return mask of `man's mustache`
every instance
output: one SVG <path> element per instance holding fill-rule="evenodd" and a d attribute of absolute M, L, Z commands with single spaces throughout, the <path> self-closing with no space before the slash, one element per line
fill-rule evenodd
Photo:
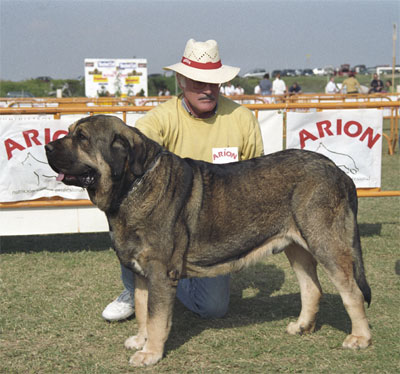
<path fill-rule="evenodd" d="M 201 100 L 211 100 L 215 101 L 216 99 L 216 97 L 214 95 L 210 94 L 204 94 L 203 96 L 198 99 Z"/>

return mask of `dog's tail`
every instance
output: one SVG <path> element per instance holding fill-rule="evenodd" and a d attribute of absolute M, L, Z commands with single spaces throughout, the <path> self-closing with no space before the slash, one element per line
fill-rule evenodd
<path fill-rule="evenodd" d="M 354 215 L 353 234 L 352 252 L 353 262 L 353 269 L 354 277 L 358 286 L 363 294 L 365 302 L 367 302 L 369 307 L 371 300 L 371 290 L 366 279 L 364 266 L 363 262 L 361 244 L 359 230 L 357 222 L 358 201 L 357 198 L 356 189 L 354 188 L 351 193 L 349 199 L 353 215 Z"/>
<path fill-rule="evenodd" d="M 353 242 L 353 270 L 355 279 L 358 286 L 362 292 L 365 300 L 369 306 L 371 302 L 371 290 L 366 279 L 363 261 L 359 235 L 358 228 L 355 224 L 355 230 Z"/>

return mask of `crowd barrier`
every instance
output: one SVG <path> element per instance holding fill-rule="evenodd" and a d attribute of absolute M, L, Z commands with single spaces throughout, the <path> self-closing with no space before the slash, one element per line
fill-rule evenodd
<path fill-rule="evenodd" d="M 387 111 L 383 118 L 390 119 L 390 134 L 382 133 L 388 143 L 389 154 L 393 154 L 398 141 L 399 121 L 400 94 L 349 95 L 307 94 L 299 94 L 301 95 L 280 96 L 239 95 L 233 96 L 231 98 L 254 111 L 257 118 L 259 110 L 315 110 L 338 109 L 381 108 Z M 55 119 L 60 119 L 62 114 L 81 114 L 86 113 L 90 115 L 97 113 L 121 113 L 125 122 L 127 112 L 145 112 L 170 98 L 167 96 L 155 97 L 138 98 L 134 97 L 122 98 L 26 98 L 17 99 L 0 98 L 0 115 L 11 114 L 53 114 Z"/>
<path fill-rule="evenodd" d="M 171 96 L 152 96 L 144 97 L 132 96 L 130 97 L 101 97 L 97 98 L 75 97 L 51 98 L 53 97 L 43 98 L 0 98 L 0 108 L 16 108 L 39 107 L 50 107 L 103 106 L 149 106 L 154 106 L 171 98 Z M 279 95 L 238 95 L 228 96 L 232 99 L 242 104 L 269 103 L 300 103 L 309 102 L 314 103 L 327 102 L 359 102 L 392 101 L 396 101 L 400 100 L 400 93 L 397 92 L 393 93 L 355 94 L 336 94 L 314 93 L 307 93 Z"/>
<path fill-rule="evenodd" d="M 57 99 L 41 99 L 40 106 L 32 105 L 38 101 L 26 100 L 14 100 L 14 104 L 0 107 L 0 115 L 52 114 L 56 120 L 65 114 L 79 114 L 92 115 L 100 113 L 122 114 L 122 119 L 126 121 L 127 112 L 147 112 L 155 105 L 169 98 L 167 97 L 153 97 L 144 105 L 138 105 L 129 99 L 103 98 L 95 99 L 79 98 Z M 323 95 L 315 96 L 307 95 L 307 101 L 302 94 L 295 98 L 291 97 L 287 100 L 267 104 L 263 102 L 266 98 L 253 95 L 246 95 L 233 98 L 243 102 L 245 106 L 254 112 L 257 118 L 259 111 L 270 110 L 294 111 L 342 109 L 377 108 L 391 109 L 390 134 L 382 133 L 388 144 L 389 154 L 393 155 L 399 135 L 399 117 L 400 101 L 387 99 L 379 95 L 380 100 L 347 101 L 341 95 L 337 95 L 338 101 L 332 102 L 328 100 L 322 100 Z M 0 202 L 0 209 L 23 208 L 76 207 L 92 206 L 91 202 L 87 200 L 64 200 L 56 197 L 31 201 L 7 202 Z M 358 197 L 371 197 L 400 196 L 400 191 L 385 191 L 378 188 L 371 189 L 357 189 Z M 358 95 L 357 99 L 363 99 L 365 95 Z M 1 103 L 6 99 L 0 98 Z M 377 96 L 373 95 L 376 100 Z"/>

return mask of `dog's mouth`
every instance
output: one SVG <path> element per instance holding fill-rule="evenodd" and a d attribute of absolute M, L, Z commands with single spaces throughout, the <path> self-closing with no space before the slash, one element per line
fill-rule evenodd
<path fill-rule="evenodd" d="M 56 180 L 62 182 L 67 185 L 72 185 L 84 188 L 89 188 L 89 187 L 94 185 L 96 181 L 96 175 L 95 171 L 91 170 L 79 175 L 65 174 L 60 172 L 56 178 Z"/>

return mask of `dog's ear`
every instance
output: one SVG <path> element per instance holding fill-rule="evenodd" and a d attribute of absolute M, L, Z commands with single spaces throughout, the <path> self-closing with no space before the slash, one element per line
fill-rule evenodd
<path fill-rule="evenodd" d="M 146 158 L 146 147 L 142 137 L 140 134 L 134 131 L 131 140 L 132 142 L 129 155 L 129 160 L 130 168 L 133 174 L 137 177 L 142 176 L 145 170 L 144 165 Z"/>
<path fill-rule="evenodd" d="M 110 164 L 112 172 L 111 176 L 113 180 L 120 180 L 122 176 L 127 165 L 129 155 L 130 145 L 128 140 L 124 136 L 119 134 L 115 134 L 112 140 L 110 147 L 110 159 L 106 161 Z"/>
<path fill-rule="evenodd" d="M 134 131 L 130 131 L 129 133 L 124 133 L 120 132 L 115 134 L 111 144 L 111 162 L 114 168 L 113 173 L 113 178 L 119 179 L 125 168 L 129 168 L 135 177 L 139 177 L 143 175 L 144 171 L 145 153 L 145 145 L 141 135 Z"/>

